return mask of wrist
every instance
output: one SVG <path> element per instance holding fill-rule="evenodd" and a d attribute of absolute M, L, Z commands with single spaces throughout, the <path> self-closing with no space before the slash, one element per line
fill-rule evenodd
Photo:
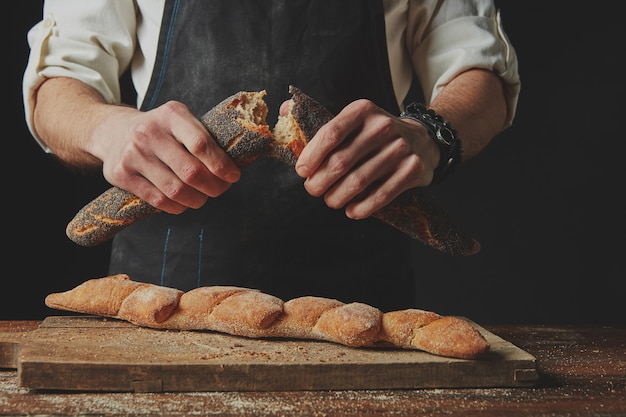
<path fill-rule="evenodd" d="M 117 149 L 115 143 L 121 140 L 126 140 L 125 138 L 132 133 L 134 128 L 129 125 L 129 118 L 140 113 L 140 111 L 134 108 L 121 105 L 115 105 L 98 103 L 93 105 L 90 112 L 91 116 L 89 125 L 91 129 L 86 139 L 84 146 L 84 150 L 102 163 L 113 150 Z"/>
<path fill-rule="evenodd" d="M 432 184 L 436 184 L 443 180 L 456 169 L 457 165 L 461 163 L 463 150 L 461 141 L 457 136 L 456 132 L 448 121 L 444 120 L 441 116 L 436 114 L 432 109 L 427 109 L 423 104 L 414 102 L 406 106 L 405 110 L 400 114 L 400 118 L 404 118 L 413 120 L 423 125 L 427 130 L 430 136 L 439 149 L 440 153 L 439 163 L 434 170 Z"/>

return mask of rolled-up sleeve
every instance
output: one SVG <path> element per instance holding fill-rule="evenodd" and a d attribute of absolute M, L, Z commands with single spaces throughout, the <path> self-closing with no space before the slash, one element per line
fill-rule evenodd
<path fill-rule="evenodd" d="M 36 103 L 36 92 L 45 79 L 53 77 L 70 77 L 81 81 L 96 89 L 108 103 L 119 103 L 121 99 L 119 79 L 130 63 L 135 50 L 136 40 L 135 34 L 136 10 L 134 2 L 130 1 L 102 0 L 76 1 L 66 0 L 50 0 L 45 3 L 43 11 L 43 20 L 32 27 L 27 36 L 30 52 L 23 79 L 23 97 L 26 122 L 32 134 L 46 151 L 50 151 L 41 142 L 32 124 L 33 114 Z"/>
<path fill-rule="evenodd" d="M 409 9 L 409 22 L 417 22 L 407 27 L 407 46 L 410 52 L 413 66 L 420 80 L 427 101 L 432 101 L 447 84 L 457 75 L 470 69 L 480 68 L 493 71 L 503 79 L 508 108 L 506 127 L 510 126 L 515 115 L 521 85 L 518 70 L 517 55 L 503 28 L 501 18 L 492 1 L 451 1 L 438 1 L 438 7 L 432 8 L 433 14 L 425 13 L 419 2 L 411 2 Z M 423 25 L 426 18 L 427 24 Z"/>

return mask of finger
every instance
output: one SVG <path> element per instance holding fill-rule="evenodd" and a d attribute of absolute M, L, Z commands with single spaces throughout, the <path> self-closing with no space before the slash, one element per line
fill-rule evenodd
<path fill-rule="evenodd" d="M 365 115 L 361 103 L 353 102 L 347 106 L 336 116 L 320 128 L 301 153 L 296 164 L 296 171 L 300 176 L 305 178 L 309 176 L 318 169 L 325 159 L 331 152 L 342 144 L 344 140 L 349 137 L 362 126 Z"/>
<path fill-rule="evenodd" d="M 359 166 L 366 162 L 366 160 L 378 155 L 386 144 L 397 136 L 391 128 L 392 122 L 387 116 L 377 113 L 369 117 L 367 124 L 359 127 L 360 131 L 351 134 L 337 149 L 333 150 L 321 164 L 305 181 L 305 187 L 311 195 L 320 196 L 349 173 L 357 174 L 352 178 L 355 182 L 354 188 L 358 187 L 370 177 L 366 174 L 360 176 L 358 171 L 353 171 Z M 383 160 L 385 154 L 382 154 L 377 161 Z"/>
<path fill-rule="evenodd" d="M 206 201 L 207 195 L 181 180 L 180 175 L 174 172 L 168 160 L 173 155 L 177 153 L 186 154 L 187 159 L 192 161 L 202 170 L 207 170 L 201 163 L 187 153 L 178 142 L 170 139 L 165 141 L 169 146 L 159 146 L 155 148 L 156 153 L 143 156 L 141 165 L 136 166 L 133 172 L 127 170 L 124 176 L 118 176 L 124 179 L 124 184 L 116 184 L 135 193 L 140 192 L 151 200 L 144 200 L 165 211 L 181 211 L 175 206 L 179 205 L 187 208 L 200 208 Z M 165 153 L 165 157 L 159 157 L 163 149 L 171 150 Z M 141 187 L 138 191 L 128 187 Z M 118 170 L 124 169 L 120 166 Z M 135 194 L 141 198 L 140 194 Z"/>
<path fill-rule="evenodd" d="M 163 176 L 155 180 L 160 189 L 164 191 L 170 197 L 182 203 L 186 203 L 191 207 L 197 208 L 200 202 L 199 195 L 206 196 L 215 197 L 220 195 L 230 187 L 232 183 L 217 176 L 200 160 L 190 153 L 183 145 L 173 141 L 174 146 L 169 147 L 169 151 L 165 153 L 158 153 L 157 157 L 161 159 L 165 166 L 169 168 L 169 172 L 163 171 Z M 236 166 L 238 173 L 240 169 Z"/>
<path fill-rule="evenodd" d="M 191 122 L 187 121 L 184 123 L 175 123 L 172 127 L 172 135 L 184 146 L 187 151 L 201 162 L 213 176 L 227 183 L 233 183 L 239 181 L 241 173 L 238 166 L 217 143 L 211 136 L 202 123 L 198 120 L 194 118 Z M 177 166 L 176 171 L 184 172 L 185 167 Z M 194 184 L 203 188 L 207 188 L 202 183 Z M 193 173 L 197 168 L 193 166 L 189 168 Z M 201 174 L 201 178 L 206 179 Z"/>
<path fill-rule="evenodd" d="M 333 208 L 339 208 L 344 206 L 363 192 L 376 182 L 380 182 L 382 178 L 389 176 L 391 171 L 395 170 L 399 163 L 410 154 L 406 143 L 402 138 L 398 138 L 372 153 L 350 172 L 334 184 L 330 190 L 326 193 L 325 198 L 326 204 Z"/>
<path fill-rule="evenodd" d="M 351 170 L 358 161 L 357 155 L 350 154 L 351 151 L 348 146 L 351 139 L 347 139 L 339 149 L 334 150 L 330 156 L 322 162 L 312 174 L 305 180 L 304 185 L 307 192 L 313 196 L 319 197 L 328 191 L 331 187 Z"/>
<path fill-rule="evenodd" d="M 282 116 L 286 116 L 288 115 L 292 100 L 290 99 L 291 100 L 287 100 L 282 103 L 279 109 L 279 115 Z"/>
<path fill-rule="evenodd" d="M 375 212 L 390 203 L 399 195 L 408 189 L 413 188 L 416 181 L 423 169 L 416 156 L 412 156 L 404 159 L 397 169 L 390 171 L 385 179 L 373 184 L 367 192 L 360 195 L 361 198 L 355 199 L 348 203 L 345 210 L 346 216 L 353 219 L 361 219 L 369 217 Z"/>
<path fill-rule="evenodd" d="M 202 124 L 190 111 L 184 104 L 177 102 L 169 102 L 155 110 L 158 119 L 163 120 L 162 126 L 166 129 L 157 130 L 154 135 L 150 135 L 153 155 L 143 155 L 147 158 L 152 157 L 161 161 L 172 172 L 162 171 L 159 177 L 149 172 L 141 171 L 162 191 L 173 199 L 190 207 L 196 207 L 204 200 L 201 195 L 214 197 L 224 192 L 231 184 L 239 179 L 240 175 L 239 167 L 232 160 L 216 143 Z M 181 181 L 179 183 L 170 177 L 172 173 Z M 197 192 L 186 189 L 185 185 L 194 188 Z M 164 168 L 157 166 L 153 169 L 159 169 Z"/>
<path fill-rule="evenodd" d="M 188 207 L 170 199 L 153 184 L 143 176 L 139 175 L 128 176 L 124 184 L 118 184 L 119 187 L 130 191 L 142 200 L 154 207 L 164 212 L 172 214 L 179 214 L 185 211 Z"/>

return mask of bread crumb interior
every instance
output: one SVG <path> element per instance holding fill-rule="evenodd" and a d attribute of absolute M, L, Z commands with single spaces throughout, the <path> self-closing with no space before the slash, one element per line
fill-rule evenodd
<path fill-rule="evenodd" d="M 295 134 L 298 130 L 297 124 L 292 114 L 292 109 L 294 105 L 293 101 L 290 101 L 288 115 L 284 116 L 279 115 L 278 120 L 273 130 L 273 134 L 276 142 L 282 144 L 286 144 L 290 142 L 295 138 Z"/>
<path fill-rule="evenodd" d="M 265 90 L 243 94 L 240 101 L 235 108 L 240 114 L 242 119 L 252 124 L 262 126 L 267 126 L 266 117 L 267 119 L 268 109 L 267 105 L 263 99 L 266 94 Z"/>

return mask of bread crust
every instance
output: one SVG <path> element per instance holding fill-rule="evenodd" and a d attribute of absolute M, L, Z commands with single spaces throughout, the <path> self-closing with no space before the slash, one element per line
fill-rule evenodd
<path fill-rule="evenodd" d="M 467 256 L 479 253 L 481 249 L 480 243 L 455 223 L 435 197 L 423 188 L 415 188 L 404 192 L 394 199 L 391 203 L 375 212 L 373 216 L 396 228 L 415 239 L 420 240 L 427 245 L 439 251 L 455 255 Z"/>
<path fill-rule="evenodd" d="M 269 154 L 274 142 L 274 137 L 266 120 L 268 109 L 262 98 L 266 95 L 266 91 L 254 92 L 240 91 L 225 99 L 202 116 L 200 120 L 221 148 L 241 167 L 249 165 L 258 159 Z"/>
<path fill-rule="evenodd" d="M 110 239 L 123 229 L 160 211 L 133 194 L 118 187 L 111 187 L 81 209 L 66 226 L 66 235 L 74 242 L 82 246 L 89 247 L 95 246 Z"/>

